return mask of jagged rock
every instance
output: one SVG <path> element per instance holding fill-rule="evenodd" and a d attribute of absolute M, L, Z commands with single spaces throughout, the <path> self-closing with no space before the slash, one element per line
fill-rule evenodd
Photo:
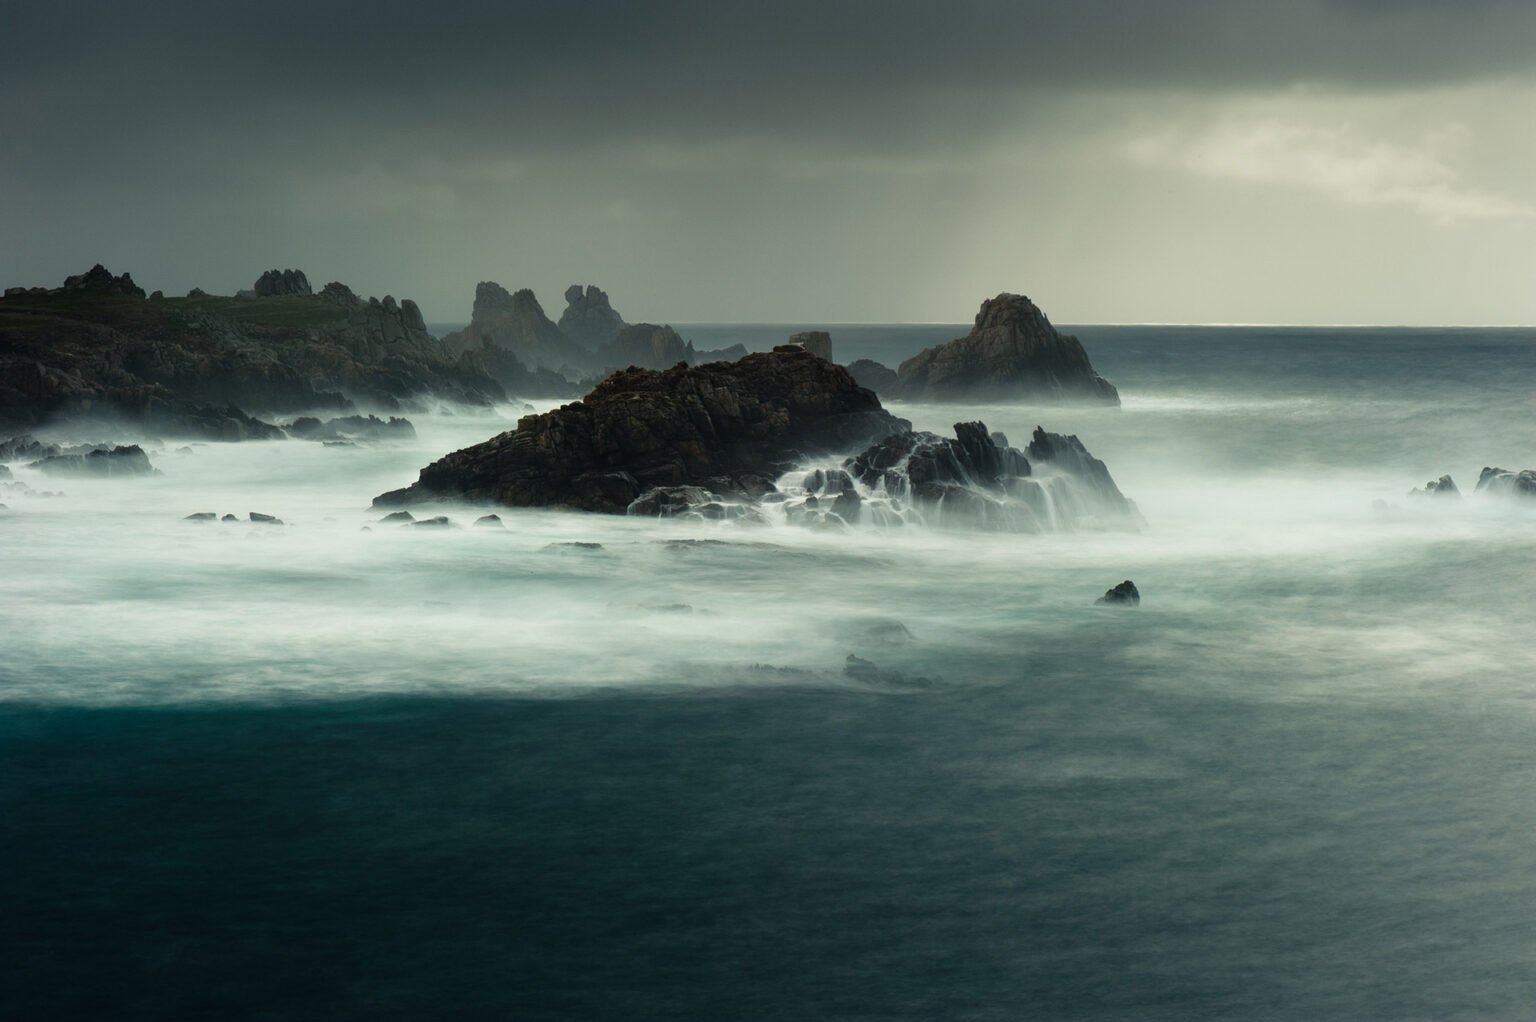
<path fill-rule="evenodd" d="M 1483 467 L 1474 492 L 1500 496 L 1514 496 L 1526 498 L 1536 498 L 1536 470 L 1524 470 L 1516 472 L 1495 467 Z"/>
<path fill-rule="evenodd" d="M 37 440 L 28 433 L 8 439 L 0 443 L 0 462 L 8 462 L 24 460 L 33 461 L 55 456 L 63 452 L 57 444 L 46 444 Z"/>
<path fill-rule="evenodd" d="M 971 332 L 965 337 L 930 348 L 902 362 L 898 370 L 899 395 L 902 399 L 919 401 L 1078 400 L 1119 405 L 1116 389 L 1096 374 L 1076 337 L 1059 334 L 1041 311 L 1025 296 L 1004 293 L 982 303 Z"/>
<path fill-rule="evenodd" d="M 808 331 L 794 334 L 790 336 L 787 343 L 798 346 L 828 361 L 832 361 L 832 341 L 829 333 L 825 331 Z"/>
<path fill-rule="evenodd" d="M 31 465 L 50 475 L 109 477 L 150 475 L 154 470 L 146 453 L 137 445 L 113 447 L 109 450 L 99 449 L 83 454 L 62 454 L 45 458 Z"/>
<path fill-rule="evenodd" d="M 123 295 L 143 299 L 146 295 L 143 289 L 134 284 L 130 275 L 126 272 L 114 278 L 108 270 L 98 263 L 85 273 L 66 277 L 61 290 L 81 290 Z"/>
<path fill-rule="evenodd" d="M 1428 481 L 1422 490 L 1418 489 L 1409 491 L 1408 496 L 1428 496 L 1458 498 L 1462 495 L 1449 474 L 1441 476 L 1438 480 Z"/>
<path fill-rule="evenodd" d="M 691 343 L 686 342 L 669 326 L 659 326 L 651 324 L 638 324 L 621 329 L 612 340 L 597 351 L 596 358 L 607 368 L 638 367 L 644 369 L 661 370 L 683 363 L 692 364 L 696 359 Z"/>
<path fill-rule="evenodd" d="M 781 346 L 770 353 L 752 354 L 737 362 L 655 371 L 632 369 L 613 374 L 581 401 L 520 420 L 516 430 L 450 455 L 423 469 L 415 485 L 378 496 L 374 506 L 388 507 L 441 499 L 494 501 L 508 506 L 554 506 L 621 514 L 644 492 L 655 487 L 731 483 L 731 494 L 742 492 L 745 476 L 776 477 L 803 454 L 850 449 L 910 426 L 884 411 L 873 393 L 857 385 L 845 370 L 798 348 Z"/>
<path fill-rule="evenodd" d="M 268 514 L 253 512 L 248 512 L 248 519 L 253 523 L 271 525 L 284 525 L 283 521 L 279 518 Z"/>
<path fill-rule="evenodd" d="M 1140 605 L 1140 596 L 1136 586 L 1131 580 L 1125 580 L 1106 591 L 1104 595 L 1095 600 L 1096 605 L 1112 605 L 1132 607 Z"/>
<path fill-rule="evenodd" d="M 567 338 L 588 349 L 597 349 L 611 342 L 626 324 L 620 315 L 610 304 L 608 295 L 595 285 L 587 285 L 584 291 L 581 285 L 571 285 L 565 292 L 567 307 L 560 318 L 558 327 Z"/>
<path fill-rule="evenodd" d="M 348 309 L 358 308 L 363 302 L 346 284 L 333 281 L 326 284 L 317 296 L 327 303 Z"/>
<path fill-rule="evenodd" d="M 259 277 L 252 289 L 255 297 L 268 297 L 298 295 L 311 295 L 313 291 L 305 274 L 301 271 L 290 269 L 279 270 L 273 269 L 265 272 Z"/>
<path fill-rule="evenodd" d="M 1124 496 L 1114 482 L 1104 462 L 1092 456 L 1076 435 L 1049 433 L 1037 426 L 1025 453 L 1037 463 L 1049 465 L 1079 481 L 1088 491 L 1098 506 L 1111 514 L 1134 518 L 1140 518 L 1135 505 Z"/>
<path fill-rule="evenodd" d="M 723 520 L 762 522 L 762 515 L 754 506 L 725 498 L 700 486 L 654 487 L 629 504 L 625 512 L 632 516 L 670 518 L 691 518 L 716 521 Z"/>
<path fill-rule="evenodd" d="M 392 416 L 385 420 L 373 415 L 363 416 L 353 415 L 335 418 L 322 422 L 316 417 L 302 417 L 294 420 L 283 427 L 289 435 L 300 439 L 333 442 L 349 442 L 361 439 L 375 441 L 397 441 L 413 439 L 416 435 L 413 424 L 407 419 Z"/>
<path fill-rule="evenodd" d="M 702 365 L 711 362 L 732 362 L 744 357 L 750 352 L 744 345 L 737 343 L 721 349 L 701 350 L 696 351 L 694 355 L 694 363 Z"/>
<path fill-rule="evenodd" d="M 218 517 L 217 513 L 213 512 L 203 512 L 199 513 L 193 513 L 186 516 L 183 520 L 187 521 L 208 522 L 216 521 Z"/>
<path fill-rule="evenodd" d="M 579 345 L 573 344 L 545 314 L 533 292 L 525 288 L 511 294 L 494 282 L 485 281 L 477 285 L 470 326 L 462 330 L 445 336 L 442 343 L 453 353 L 474 352 L 487 347 L 503 349 L 514 354 L 525 366 L 560 371 L 567 367 L 574 371 L 594 369 L 590 352 Z"/>
<path fill-rule="evenodd" d="M 867 359 L 859 359 L 848 366 L 850 374 L 863 386 L 893 398 L 899 394 L 899 377 L 895 371 L 880 363 Z"/>

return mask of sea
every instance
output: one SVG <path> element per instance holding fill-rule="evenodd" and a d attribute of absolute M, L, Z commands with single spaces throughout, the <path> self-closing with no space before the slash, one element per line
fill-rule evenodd
<path fill-rule="evenodd" d="M 533 394 L 499 408 L 411 411 L 417 439 L 392 445 L 146 442 L 154 477 L 57 480 L 16 462 L 0 510 L 0 1013 L 6 1019 L 471 1020 L 1514 1020 L 1536 1014 L 1536 504 L 1473 492 L 1483 467 L 1536 468 L 1536 330 L 1088 326 L 1072 327 L 1123 407 L 890 404 L 924 430 L 979 419 L 1023 447 L 1035 427 L 1078 436 L 1140 508 L 1144 530 L 1017 534 L 910 523 L 842 530 L 447 506 L 444 528 L 384 524 L 369 502 L 442 455 L 513 428 L 518 416 L 559 403 Z M 830 327 L 837 358 L 897 362 L 966 325 Z M 697 348 L 773 346 L 799 325 L 681 326 Z M 1141 591 L 1138 608 L 1096 605 L 1096 597 L 1127 578 Z M 38 431 L 56 440 L 102 441 L 103 426 Z M 1460 498 L 1409 495 L 1450 473 Z"/>

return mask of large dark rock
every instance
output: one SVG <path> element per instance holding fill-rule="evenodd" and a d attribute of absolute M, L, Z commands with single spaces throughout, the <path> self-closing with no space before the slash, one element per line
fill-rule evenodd
<path fill-rule="evenodd" d="M 34 462 L 33 466 L 49 475 L 105 477 L 141 476 L 153 473 L 153 468 L 145 452 L 137 445 L 115 447 L 109 450 L 95 450 L 79 455 L 57 455 Z"/>
<path fill-rule="evenodd" d="M 290 269 L 279 270 L 273 269 L 265 272 L 259 277 L 252 289 L 255 297 L 271 297 L 314 294 L 306 276 L 302 271 Z"/>
<path fill-rule="evenodd" d="M 634 366 L 644 369 L 660 370 L 682 363 L 692 364 L 696 359 L 691 343 L 686 342 L 669 326 L 659 326 L 651 324 L 638 324 L 621 329 L 610 342 L 598 350 L 597 359 L 605 368 L 616 369 Z"/>
<path fill-rule="evenodd" d="M 1475 492 L 1498 496 L 1512 496 L 1536 499 L 1536 470 L 1524 470 L 1517 472 L 1495 467 L 1484 467 L 1475 488 Z"/>
<path fill-rule="evenodd" d="M 140 298 L 145 298 L 145 291 L 133 282 L 130 275 L 126 272 L 114 278 L 105 267 L 98 263 L 85 273 L 66 277 L 61 290 L 76 291 L 91 291 Z"/>
<path fill-rule="evenodd" d="M 1140 606 L 1140 593 L 1132 580 L 1125 580 L 1106 591 L 1104 595 L 1095 600 L 1095 604 L 1128 607 Z"/>
<path fill-rule="evenodd" d="M 900 388 L 899 377 L 896 371 L 878 362 L 867 359 L 861 359 L 849 364 L 848 370 L 860 384 L 890 398 L 899 396 Z"/>
<path fill-rule="evenodd" d="M 609 343 L 626 324 L 618 312 L 611 306 L 608 295 L 595 285 L 572 285 L 564 292 L 567 306 L 558 323 L 559 329 L 568 339 L 588 349 L 597 349 Z"/>
<path fill-rule="evenodd" d="M 655 371 L 632 369 L 613 374 L 581 401 L 520 420 L 517 429 L 448 456 L 423 469 L 415 485 L 376 497 L 375 507 L 393 507 L 434 500 L 459 500 L 519 506 L 548 506 L 622 514 L 642 493 L 654 488 L 699 485 L 729 495 L 748 492 L 751 477 L 776 477 L 804 455 L 854 449 L 910 426 L 884 411 L 873 393 L 857 385 L 845 370 L 798 348 L 783 346 L 733 362 Z"/>
<path fill-rule="evenodd" d="M 930 348 L 904 361 L 899 368 L 899 395 L 902 399 L 920 401 L 1086 401 L 1119 405 L 1116 389 L 1096 374 L 1076 337 L 1059 334 L 1041 311 L 1025 296 L 1003 293 L 983 303 L 970 333 L 965 337 Z"/>

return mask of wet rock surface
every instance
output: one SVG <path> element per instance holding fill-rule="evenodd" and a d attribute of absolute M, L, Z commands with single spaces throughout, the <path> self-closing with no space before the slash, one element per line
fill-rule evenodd
<path fill-rule="evenodd" d="M 1140 593 L 1132 580 L 1125 580 L 1107 590 L 1104 595 L 1095 600 L 1095 605 L 1110 605 L 1128 607 L 1138 606 L 1140 602 Z"/>
<path fill-rule="evenodd" d="M 634 369 L 613 374 L 581 401 L 520 420 L 515 430 L 450 455 L 424 468 L 414 485 L 378 496 L 374 506 L 387 507 L 441 499 L 480 501 L 515 506 L 550 506 L 623 514 L 643 493 L 658 487 L 708 486 L 731 497 L 746 491 L 748 477 L 777 477 L 803 456 L 858 447 L 910 426 L 882 409 L 875 394 L 859 386 L 845 370 L 796 347 L 781 346 L 770 353 L 753 354 L 736 362 L 672 368 L 663 372 Z"/>

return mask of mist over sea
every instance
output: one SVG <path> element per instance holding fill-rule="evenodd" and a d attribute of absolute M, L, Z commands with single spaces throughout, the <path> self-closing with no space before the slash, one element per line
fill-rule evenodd
<path fill-rule="evenodd" d="M 524 407 L 412 415 L 411 443 L 343 448 L 303 442 L 145 446 L 160 474 L 146 479 L 52 480 L 16 463 L 14 479 L 64 495 L 0 497 L 0 1017 L 24 1019 L 1521 1019 L 1536 1005 L 1536 507 L 1472 493 L 1481 467 L 1536 468 L 1536 330 L 1075 327 L 1123 408 L 889 405 L 925 430 L 979 418 L 1021 447 L 1035 426 L 1079 436 L 1145 516 L 1146 531 L 1023 535 L 923 527 L 807 529 L 446 506 L 458 529 L 381 525 L 368 503 L 443 454 L 512 428 Z M 899 360 L 967 330 L 946 326 L 833 327 L 837 359 Z M 696 348 L 771 347 L 789 327 L 683 326 Z M 285 525 L 184 522 L 188 513 L 276 514 Z M 1462 500 L 1409 498 L 1406 491 L 1450 472 Z M 1142 590 L 1134 611 L 1092 604 L 1122 578 Z M 506 528 L 472 527 L 489 510 Z M 876 671 L 844 671 L 851 653 Z"/>

